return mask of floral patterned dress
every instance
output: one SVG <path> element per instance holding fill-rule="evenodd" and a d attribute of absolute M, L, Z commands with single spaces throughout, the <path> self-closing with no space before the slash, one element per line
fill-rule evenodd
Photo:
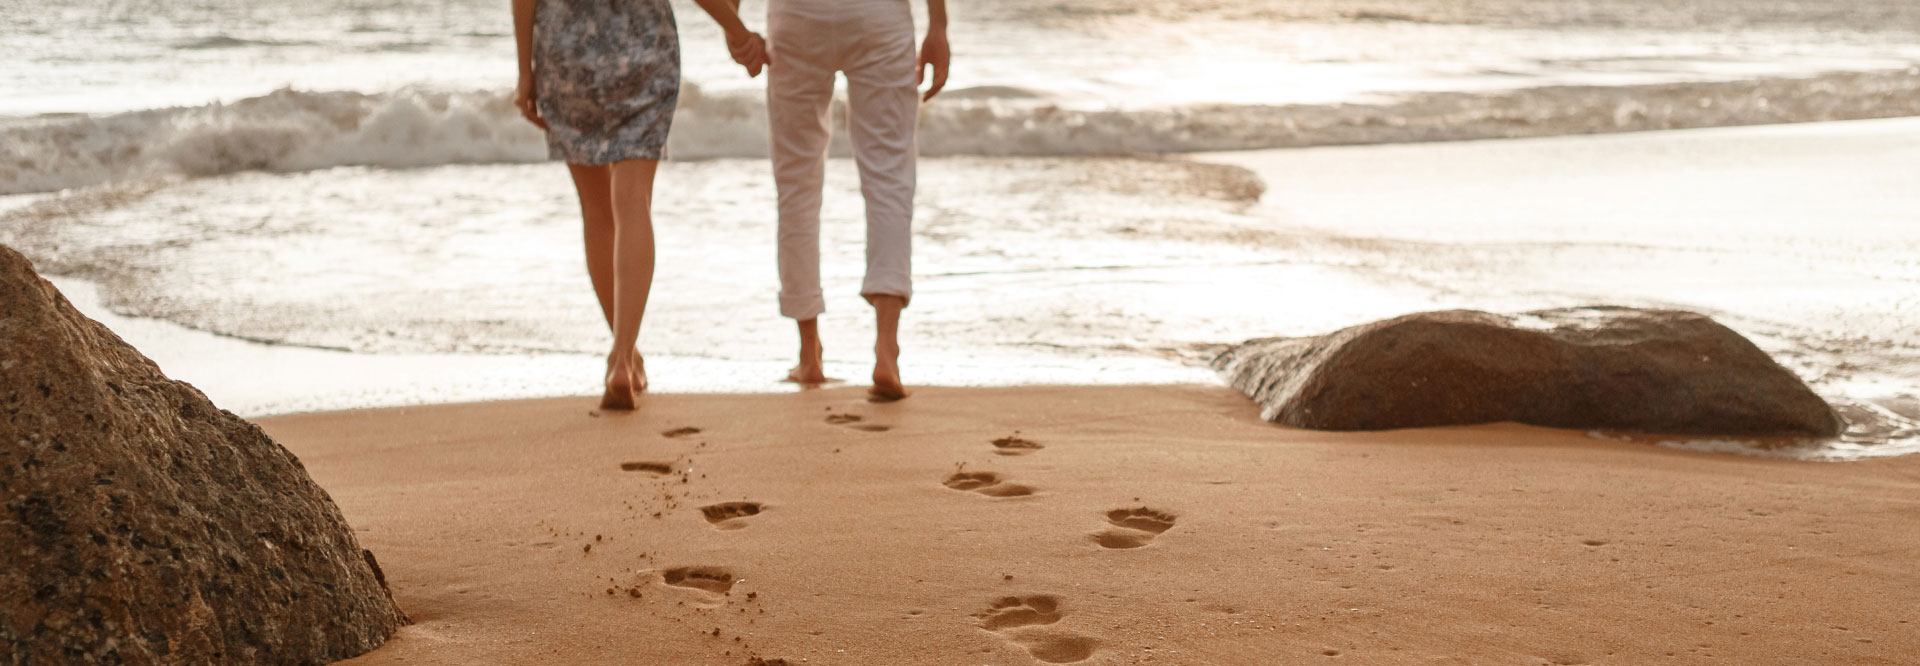
<path fill-rule="evenodd" d="M 575 164 L 595 165 L 628 159 L 663 159 L 680 84 L 679 51 L 676 26 L 669 0 L 539 0 L 535 17 L 533 52 L 537 106 L 548 124 L 549 157 Z"/>

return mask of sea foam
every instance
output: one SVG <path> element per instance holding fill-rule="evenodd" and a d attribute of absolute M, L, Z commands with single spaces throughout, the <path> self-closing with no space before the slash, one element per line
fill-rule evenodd
<path fill-rule="evenodd" d="M 1375 103 L 1277 106 L 1215 105 L 1136 109 L 1078 108 L 1024 91 L 1009 89 L 964 90 L 922 108 L 919 139 L 923 155 L 1047 156 L 1153 154 L 1289 147 L 1502 138 L 1920 115 L 1920 68 L 1880 72 L 1831 74 L 1820 77 L 1634 86 L 1563 86 L 1483 93 L 1425 93 L 1383 98 Z M 0 121 L 0 194 L 44 192 L 160 176 L 210 176 L 253 170 L 288 172 L 344 166 L 409 167 L 542 161 L 547 155 L 541 133 L 523 120 L 504 91 L 448 92 L 410 89 L 378 94 L 284 90 L 235 102 L 104 115 L 52 116 Z M 673 159 L 758 158 L 767 153 L 766 113 L 760 95 L 746 92 L 706 94 L 690 83 L 684 87 L 668 150 Z M 844 132 L 835 137 L 834 154 L 849 154 Z M 836 125 L 844 125 L 845 105 L 836 101 L 832 113 Z"/>

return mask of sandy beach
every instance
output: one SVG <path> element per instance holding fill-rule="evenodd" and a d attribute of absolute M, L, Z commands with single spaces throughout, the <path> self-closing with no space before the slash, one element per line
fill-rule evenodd
<path fill-rule="evenodd" d="M 1920 550 L 1920 457 L 1817 464 L 1681 451 L 1563 431 L 1506 425 L 1345 435 L 1294 430 L 1260 422 L 1250 401 L 1223 386 L 928 388 L 904 403 L 868 404 L 859 386 L 781 395 L 651 395 L 636 415 L 594 415 L 590 398 L 565 398 L 266 417 L 260 425 L 299 456 L 381 562 L 397 600 L 416 623 L 355 663 L 569 663 L 746 664 L 758 659 L 820 664 L 1297 664 L 1910 664 L 1920 645 L 1913 605 L 1920 583 L 1911 563 Z"/>

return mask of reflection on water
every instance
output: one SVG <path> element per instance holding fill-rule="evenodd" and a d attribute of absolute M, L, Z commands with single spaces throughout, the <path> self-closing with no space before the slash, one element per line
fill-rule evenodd
<path fill-rule="evenodd" d="M 1920 62 L 1920 9 L 1907 0 L 1371 0 L 971 0 L 951 7 L 951 37 L 959 55 L 949 89 L 992 87 L 1024 90 L 1081 108 L 1157 108 L 1198 104 L 1266 105 L 1346 101 L 1370 92 L 1467 91 L 1560 85 L 1618 85 L 1812 75 L 1821 72 L 1903 68 Z M 374 1 L 364 0 L 155 0 L 133 3 L 86 0 L 44 0 L 8 14 L 0 29 L 0 116 L 61 112 L 110 112 L 234 101 L 290 85 L 303 90 L 384 93 L 411 86 L 440 90 L 504 89 L 512 84 L 514 54 L 507 7 L 497 0 Z M 755 89 L 726 56 L 718 30 L 691 1 L 675 0 L 687 80 L 714 91 Z M 766 1 L 749 0 L 741 7 L 749 25 L 761 25 Z"/>

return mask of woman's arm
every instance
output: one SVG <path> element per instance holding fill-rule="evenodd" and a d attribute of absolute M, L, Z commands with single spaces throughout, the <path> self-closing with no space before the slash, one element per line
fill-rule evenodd
<path fill-rule="evenodd" d="M 733 42 L 736 35 L 743 36 L 749 32 L 739 17 L 737 10 L 737 1 L 729 0 L 695 0 L 697 4 L 717 22 L 726 34 L 729 42 Z"/>
<path fill-rule="evenodd" d="M 532 35 L 535 12 L 538 0 L 512 0 L 513 27 L 515 36 L 520 78 L 524 80 L 533 77 L 532 47 Z"/>
<path fill-rule="evenodd" d="M 768 61 L 764 41 L 759 35 L 748 30 L 739 17 L 737 11 L 739 0 L 694 0 L 697 4 L 719 24 L 725 34 L 727 45 L 731 55 L 736 62 L 746 67 L 750 76 L 757 76 Z"/>
<path fill-rule="evenodd" d="M 512 9 L 519 73 L 514 102 L 528 121 L 544 130 L 548 125 L 538 114 L 534 81 L 534 65 L 532 53 L 533 23 L 538 0 L 512 0 Z"/>

